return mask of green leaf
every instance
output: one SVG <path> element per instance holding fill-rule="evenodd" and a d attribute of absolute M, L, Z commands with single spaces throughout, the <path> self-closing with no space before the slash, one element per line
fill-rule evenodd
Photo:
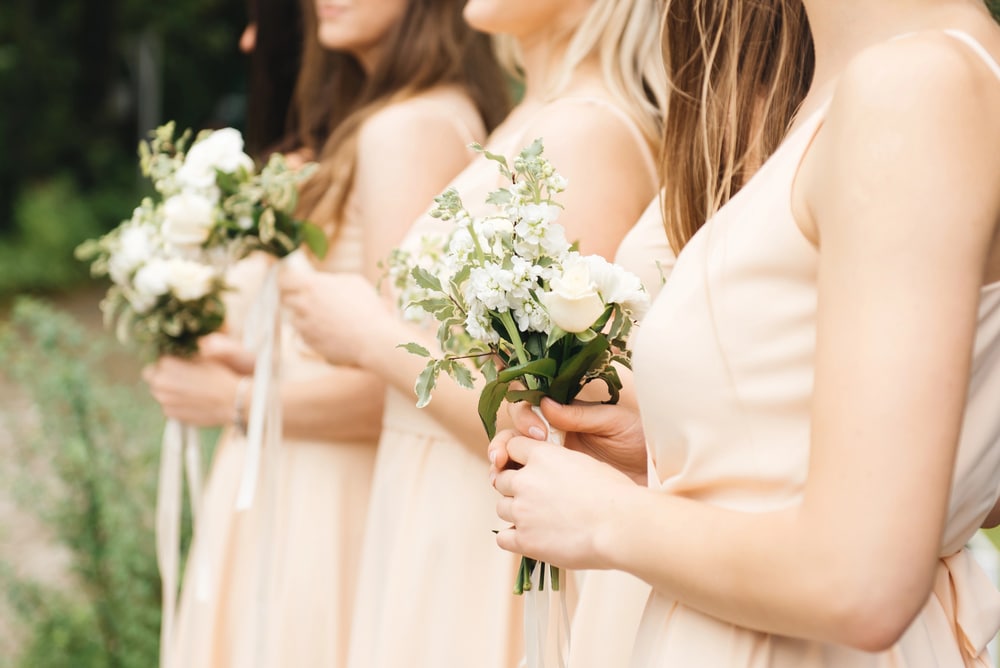
<path fill-rule="evenodd" d="M 329 241 L 325 232 L 318 226 L 308 221 L 302 221 L 300 229 L 303 242 L 318 259 L 324 259 L 328 251 Z"/>
<path fill-rule="evenodd" d="M 509 383 L 498 380 L 494 380 L 486 385 L 483 389 L 478 404 L 478 412 L 486 432 L 489 439 L 491 439 L 495 436 L 497 415 L 500 407 L 507 393 Z"/>
<path fill-rule="evenodd" d="M 427 270 L 421 267 L 414 267 L 411 274 L 417 285 L 425 289 L 441 292 L 443 291 L 439 279 Z"/>
<path fill-rule="evenodd" d="M 411 303 L 412 306 L 417 306 L 425 311 L 434 315 L 437 320 L 441 321 L 446 319 L 453 315 L 455 310 L 455 305 L 450 299 L 444 298 L 431 298 L 417 301 Z"/>
<path fill-rule="evenodd" d="M 544 149 L 543 144 L 543 140 L 540 138 L 536 138 L 530 145 L 522 150 L 520 154 L 521 157 L 527 159 L 535 158 L 541 155 Z"/>
<path fill-rule="evenodd" d="M 502 189 L 491 192 L 488 196 L 486 202 L 493 205 L 502 206 L 509 204 L 512 200 L 512 196 L 509 190 L 503 189 Z"/>
<path fill-rule="evenodd" d="M 511 173 L 505 156 L 493 153 L 487 150 L 478 143 L 475 143 L 470 146 L 475 151 L 481 153 L 488 159 L 498 163 L 501 168 L 501 173 L 506 177 L 510 177 Z"/>
<path fill-rule="evenodd" d="M 543 390 L 509 390 L 506 395 L 506 399 L 510 402 L 514 403 L 522 401 L 526 401 L 534 406 L 538 406 L 542 398 L 548 395 Z"/>
<path fill-rule="evenodd" d="M 614 309 L 614 305 L 607 305 L 603 313 L 590 328 L 596 331 L 601 331 L 605 325 L 608 321 Z"/>
<path fill-rule="evenodd" d="M 549 334 L 545 344 L 546 349 L 550 349 L 556 343 L 562 339 L 567 335 L 566 331 L 553 324 L 551 332 Z"/>
<path fill-rule="evenodd" d="M 430 402 L 432 389 L 435 387 L 440 368 L 437 360 L 430 360 L 424 369 L 418 376 L 415 383 L 414 390 L 417 396 L 418 400 L 416 404 L 418 408 L 423 408 Z"/>
<path fill-rule="evenodd" d="M 395 347 L 402 348 L 411 353 L 423 357 L 430 357 L 429 351 L 424 347 L 416 343 L 410 342 L 411 343 L 400 344 Z"/>
<path fill-rule="evenodd" d="M 547 378 L 551 378 L 555 375 L 557 368 L 557 364 L 555 360 L 551 358 L 541 358 L 543 359 L 533 360 L 526 363 L 509 367 L 498 373 L 498 382 L 506 383 L 526 375 L 533 375 Z"/>
<path fill-rule="evenodd" d="M 474 389 L 475 386 L 472 374 L 468 367 L 460 361 L 456 360 L 449 360 L 448 371 L 452 378 L 460 385 L 468 389 Z"/>
<path fill-rule="evenodd" d="M 609 349 L 610 343 L 605 335 L 597 335 L 586 344 L 580 351 L 568 359 L 563 361 L 558 373 L 549 385 L 549 395 L 559 403 L 567 404 L 574 398 L 581 388 L 581 379 Z"/>

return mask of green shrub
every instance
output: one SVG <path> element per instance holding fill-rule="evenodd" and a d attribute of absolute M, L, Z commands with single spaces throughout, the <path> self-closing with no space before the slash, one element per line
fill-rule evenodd
<path fill-rule="evenodd" d="M 16 463 L 12 481 L 3 481 L 24 508 L 37 515 L 71 555 L 71 576 L 76 586 L 60 592 L 41 583 L 19 580 L 9 566 L 0 568 L 0 587 L 25 632 L 18 665 L 33 668 L 88 668 L 92 667 L 145 668 L 157 665 L 160 610 L 159 579 L 155 563 L 153 522 L 159 441 L 164 420 L 144 389 L 111 383 L 106 376 L 110 339 L 92 335 L 67 316 L 33 300 L 21 299 L 15 304 L 10 322 L 0 330 L 0 369 L 25 396 L 14 399 L 24 405 L 0 415 L 13 439 Z"/>
<path fill-rule="evenodd" d="M 81 193 L 67 174 L 38 184 L 22 193 L 15 206 L 13 234 L 0 238 L 0 297 L 28 290 L 63 290 L 88 279 L 87 267 L 73 258 L 73 250 L 82 240 L 100 235 L 130 215 L 140 198 L 134 189 L 124 188 L 99 190 L 86 194 Z"/>

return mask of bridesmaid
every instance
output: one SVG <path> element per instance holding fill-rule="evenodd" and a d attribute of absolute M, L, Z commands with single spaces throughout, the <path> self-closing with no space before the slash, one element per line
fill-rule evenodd
<path fill-rule="evenodd" d="M 625 407 L 544 406 L 552 423 L 575 430 L 575 448 L 603 448 L 632 478 L 583 454 L 506 432 L 492 442 L 499 516 L 512 526 L 498 535 L 499 545 L 565 566 L 619 568 L 646 579 L 654 587 L 637 639 L 632 666 L 965 667 L 991 665 L 986 646 L 1000 627 L 1000 595 L 963 546 L 981 525 L 1000 522 L 1000 412 L 1000 136 L 1000 29 L 978 0 L 772 0 L 768 2 L 675 0 L 668 6 L 665 50 L 674 86 L 665 147 L 668 230 L 682 254 L 637 337 L 635 364 L 642 426 Z M 762 133 L 751 134 L 739 122 L 747 102 L 767 100 Z M 512 410 L 519 433 L 541 426 L 522 406 Z M 633 483 L 648 441 L 650 490 Z M 743 161 L 768 160 L 746 183 Z M 511 459 L 524 468 L 503 471 Z"/>
<path fill-rule="evenodd" d="M 190 554 L 177 628 L 166 665 L 181 668 L 336 667 L 345 665 L 360 550 L 385 387 L 379 376 L 352 368 L 330 366 L 304 348 L 292 330 L 286 326 L 280 383 L 285 427 L 275 470 L 265 470 L 251 510 L 234 513 L 236 490 L 242 474 L 246 445 L 240 425 L 226 430 L 217 449 L 200 513 L 198 533 Z M 376 261 L 401 239 L 405 226 L 470 159 L 466 144 L 483 138 L 507 112 L 506 82 L 493 54 L 489 38 L 469 30 L 461 16 L 462 0 L 358 0 L 349 5 L 324 0 L 304 6 L 306 45 L 296 98 L 302 145 L 317 152 L 322 167 L 302 189 L 300 211 L 326 227 L 332 246 L 319 268 L 377 276 Z M 203 355 L 190 361 L 166 357 L 145 372 L 152 392 L 168 415 L 201 426 L 243 422 L 251 389 L 246 354 L 235 340 L 220 335 L 204 341 Z M 238 288 L 230 304 L 229 335 L 238 336 L 266 266 L 255 258 L 241 264 L 229 279 Z M 325 144 L 315 144 L 313 132 L 323 124 L 331 134 Z"/>
<path fill-rule="evenodd" d="M 415 409 L 414 384 L 424 361 L 396 347 L 400 342 L 417 341 L 434 346 L 432 333 L 401 320 L 394 308 L 381 301 L 371 284 L 358 275 L 314 276 L 288 271 L 283 278 L 284 297 L 305 340 L 329 360 L 373 372 L 389 384 L 364 547 L 350 665 L 356 668 L 475 666 L 479 668 L 513 668 L 522 658 L 520 599 L 511 594 L 517 559 L 497 549 L 491 534 L 494 500 L 482 483 L 487 473 L 486 438 L 476 412 L 477 394 L 442 379 L 428 408 Z M 661 104 L 649 91 L 666 91 L 661 61 L 657 55 L 660 3 L 642 0 L 470 0 L 464 16 L 477 29 L 514 37 L 525 77 L 524 99 L 487 142 L 489 151 L 512 156 L 539 136 L 544 139 L 546 156 L 569 181 L 562 218 L 571 239 L 580 239 L 581 252 L 612 256 L 621 239 L 657 191 L 652 147 L 660 135 Z M 474 213 L 501 181 L 494 164 L 480 157 L 452 182 Z M 403 246 L 416 250 L 423 234 L 448 230 L 451 225 L 425 215 L 414 223 Z M 349 315 L 366 313 L 363 321 Z"/>

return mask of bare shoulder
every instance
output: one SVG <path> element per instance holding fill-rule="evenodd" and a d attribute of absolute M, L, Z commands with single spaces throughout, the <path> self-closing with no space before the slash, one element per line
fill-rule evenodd
<path fill-rule="evenodd" d="M 472 100 L 458 89 L 451 87 L 438 87 L 404 99 L 391 102 L 364 121 L 359 133 L 359 147 L 376 149 L 400 142 L 413 143 L 424 146 L 438 146 L 442 148 L 464 147 L 470 137 L 481 140 L 485 132 L 479 115 Z"/>
<path fill-rule="evenodd" d="M 607 157 L 616 162 L 636 162 L 642 151 L 634 129 L 630 129 L 629 123 L 633 123 L 623 111 L 612 108 L 612 103 L 600 102 L 588 97 L 573 98 L 569 97 L 552 102 L 541 109 L 527 126 L 525 135 L 531 138 L 542 137 L 546 152 L 552 160 L 564 155 L 568 159 L 586 158 L 590 160 Z"/>
<path fill-rule="evenodd" d="M 829 119 L 834 122 L 841 116 L 858 120 L 888 119 L 901 129 L 934 126 L 946 132 L 949 128 L 996 134 L 1000 127 L 995 121 L 1000 114 L 1000 78 L 969 45 L 942 31 L 913 34 L 871 47 L 855 57 L 842 74 L 830 110 Z M 1000 37 L 991 44 L 1000 54 Z"/>

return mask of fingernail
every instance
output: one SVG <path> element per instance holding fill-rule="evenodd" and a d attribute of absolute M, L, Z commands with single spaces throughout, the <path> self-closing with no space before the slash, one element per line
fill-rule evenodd
<path fill-rule="evenodd" d="M 496 452 L 491 450 L 488 454 L 489 462 L 490 460 L 491 465 L 495 465 L 496 456 Z"/>
<path fill-rule="evenodd" d="M 494 487 L 495 489 L 496 473 L 492 471 L 491 471 L 489 475 L 489 477 L 490 485 Z"/>
<path fill-rule="evenodd" d="M 533 426 L 528 429 L 528 435 L 537 440 L 545 440 L 546 436 L 544 430 L 537 426 Z"/>

